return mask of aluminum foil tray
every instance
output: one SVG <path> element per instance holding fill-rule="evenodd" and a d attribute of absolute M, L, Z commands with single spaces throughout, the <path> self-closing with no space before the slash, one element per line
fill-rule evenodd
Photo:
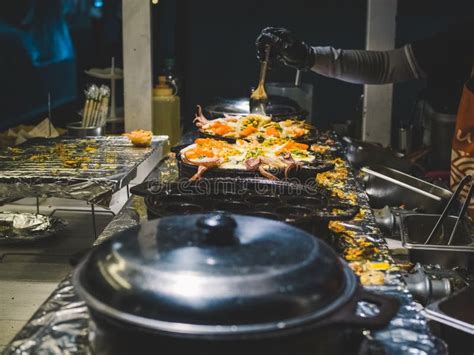
<path fill-rule="evenodd" d="M 112 194 L 128 184 L 136 175 L 137 166 L 142 162 L 154 151 L 155 147 L 145 148 L 135 148 L 126 137 L 96 137 L 83 139 L 65 138 L 42 138 L 30 140 L 20 146 L 0 151 L 0 200 L 9 201 L 26 197 L 42 196 L 66 198 L 83 200 L 108 208 Z"/>
<path fill-rule="evenodd" d="M 65 221 L 52 217 L 39 214 L 8 212 L 2 212 L 0 215 L 0 245 L 22 244 L 26 243 L 35 242 L 52 236 L 64 228 L 66 225 Z"/>

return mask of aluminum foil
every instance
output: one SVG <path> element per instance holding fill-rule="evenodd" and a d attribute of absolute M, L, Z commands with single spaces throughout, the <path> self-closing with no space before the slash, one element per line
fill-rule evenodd
<path fill-rule="evenodd" d="M 66 223 L 60 219 L 48 216 L 37 214 L 9 212 L 2 212 L 0 215 L 0 244 L 8 244 L 30 242 L 45 238 L 55 234 L 65 227 Z"/>
<path fill-rule="evenodd" d="M 5 354 L 82 354 L 88 354 L 90 339 L 94 338 L 94 327 L 89 328 L 89 316 L 83 302 L 78 301 L 69 276 L 57 289 L 49 299 L 38 311 L 6 349 Z M 386 328 L 378 331 L 365 331 L 364 349 L 383 349 L 384 353 L 397 355 L 408 354 L 416 355 L 435 354 L 447 354 L 446 346 L 442 341 L 431 334 L 428 327 L 426 318 L 420 313 L 420 305 L 414 302 L 412 297 L 406 289 L 400 273 L 396 271 L 387 274 L 385 278 L 385 284 L 378 286 L 366 286 L 371 291 L 378 292 L 398 298 L 401 304 L 399 312 Z M 380 248 L 386 252 L 387 248 L 380 231 L 377 227 L 372 213 L 368 207 L 368 198 L 352 176 L 346 188 L 357 191 L 360 206 L 367 212 L 362 219 L 347 224 L 348 228 L 363 233 Z M 100 243 L 108 239 L 114 234 L 147 219 L 142 198 L 134 196 L 102 234 L 96 242 Z M 151 176 L 157 178 L 172 182 L 177 176 L 176 166 L 173 160 L 165 160 Z M 377 313 L 378 309 L 369 303 L 360 302 L 357 309 L 359 315 L 369 317 Z M 383 253 L 381 258 L 390 259 L 389 253 Z M 366 351 L 359 354 L 366 354 L 371 353 Z"/>
<path fill-rule="evenodd" d="M 81 200 L 108 208 L 113 194 L 131 181 L 136 175 L 136 167 L 152 154 L 158 144 L 162 143 L 165 138 L 157 137 L 153 142 L 153 146 L 148 148 L 135 148 L 126 137 L 97 137 L 78 139 L 66 138 L 44 139 L 33 139 L 20 146 L 0 152 L 0 201 L 10 201 L 26 197 L 55 197 Z"/>
<path fill-rule="evenodd" d="M 32 182 L 22 183 L 20 179 L 13 183 L 0 183 L 0 200 L 3 202 L 12 201 L 27 197 L 35 196 L 40 197 L 53 197 L 85 201 L 106 208 L 109 206 L 113 193 L 117 191 L 117 183 L 109 180 L 95 180 L 76 182 L 72 179 L 69 181 L 59 181 L 48 183 L 30 183 Z"/>

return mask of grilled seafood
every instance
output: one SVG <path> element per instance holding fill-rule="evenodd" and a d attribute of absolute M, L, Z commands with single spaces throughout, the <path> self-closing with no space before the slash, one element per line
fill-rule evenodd
<path fill-rule="evenodd" d="M 251 114 L 244 116 L 232 116 L 226 115 L 222 118 L 211 120 L 207 119 L 203 114 L 201 106 L 197 106 L 198 112 L 193 121 L 200 130 L 202 132 L 210 135 L 236 139 L 263 139 L 274 138 L 297 139 L 309 134 L 313 127 L 302 120 L 289 119 L 279 122 L 275 122 L 268 116 L 257 114 Z"/>
<path fill-rule="evenodd" d="M 315 158 L 313 153 L 308 150 L 308 145 L 300 143 L 278 139 L 270 139 L 262 143 L 239 140 L 235 143 L 229 143 L 224 141 L 208 138 L 196 139 L 195 143 L 181 150 L 180 155 L 183 161 L 188 164 L 198 166 L 198 172 L 191 178 L 194 180 L 200 178 L 205 171 L 211 168 L 231 169 L 238 170 L 257 171 L 263 176 L 273 180 L 278 178 L 270 171 L 273 169 L 284 170 L 285 177 L 287 178 L 289 172 L 302 166 L 304 162 L 312 162 Z"/>

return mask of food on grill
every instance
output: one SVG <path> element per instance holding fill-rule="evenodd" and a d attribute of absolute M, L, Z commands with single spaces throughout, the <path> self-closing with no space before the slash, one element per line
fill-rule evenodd
<path fill-rule="evenodd" d="M 232 116 L 226 115 L 222 118 L 209 120 L 203 115 L 202 108 L 198 105 L 198 113 L 193 121 L 202 133 L 209 135 L 235 139 L 260 139 L 258 140 L 273 138 L 298 139 L 307 135 L 315 128 L 303 121 L 294 119 L 289 119 L 278 122 L 272 121 L 271 117 L 258 114 L 251 114 L 243 116 Z M 319 146 L 320 150 L 326 151 L 330 148 L 326 146 Z"/>
<path fill-rule="evenodd" d="M 385 276 L 383 272 L 379 271 L 366 271 L 360 275 L 360 280 L 362 285 L 367 286 L 383 285 L 385 280 Z"/>
<path fill-rule="evenodd" d="M 139 147 L 149 147 L 151 144 L 153 133 L 150 131 L 146 131 L 142 129 L 138 129 L 129 133 L 125 133 L 124 136 L 128 137 L 134 146 Z"/>
<path fill-rule="evenodd" d="M 194 180 L 199 179 L 205 171 L 211 168 L 232 169 L 253 171 L 257 171 L 263 176 L 273 180 L 278 179 L 268 170 L 275 169 L 279 169 L 284 170 L 285 177 L 288 177 L 288 172 L 300 166 L 305 162 L 309 163 L 315 161 L 315 156 L 309 149 L 307 144 L 299 143 L 292 140 L 285 140 L 277 138 L 270 138 L 261 143 L 254 141 L 237 140 L 237 143 L 230 143 L 220 140 L 209 138 L 200 138 L 195 140 L 195 143 L 182 149 L 180 153 L 181 158 L 185 163 L 198 166 L 198 172 L 190 179 Z"/>

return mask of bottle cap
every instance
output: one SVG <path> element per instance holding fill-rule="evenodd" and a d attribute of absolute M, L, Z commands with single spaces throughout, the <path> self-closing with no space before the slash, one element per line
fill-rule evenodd
<path fill-rule="evenodd" d="M 168 84 L 165 76 L 159 76 L 158 79 L 158 83 L 153 90 L 154 97 L 155 96 L 172 96 L 173 94 L 173 90 Z"/>

